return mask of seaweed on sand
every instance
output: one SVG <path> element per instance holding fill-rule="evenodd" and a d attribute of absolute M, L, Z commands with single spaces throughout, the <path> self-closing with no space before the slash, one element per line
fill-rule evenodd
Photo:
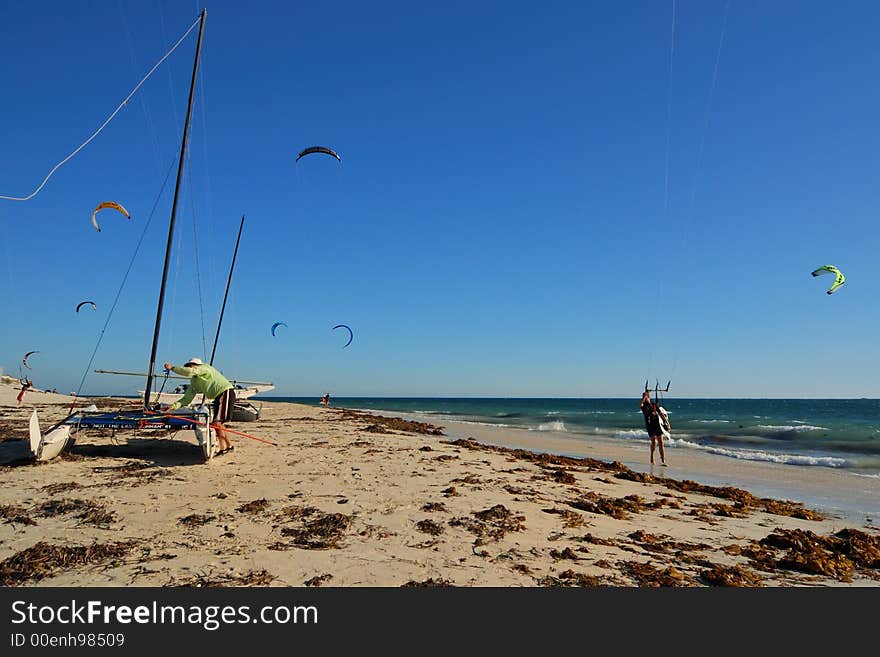
<path fill-rule="evenodd" d="M 324 574 L 316 576 L 309 579 L 304 582 L 305 587 L 318 587 L 328 580 L 332 579 L 333 575 L 329 573 Z"/>
<path fill-rule="evenodd" d="M 763 579 L 755 572 L 737 565 L 727 566 L 716 564 L 700 573 L 700 577 L 711 585 L 715 586 L 738 587 L 763 587 Z"/>
<path fill-rule="evenodd" d="M 851 582 L 854 574 L 858 573 L 870 578 L 880 580 L 880 536 L 871 535 L 856 529 L 845 529 L 828 536 L 818 535 L 809 530 L 793 529 L 780 529 L 746 547 L 739 549 L 739 553 L 750 558 L 757 567 L 772 572 L 781 569 L 801 572 L 829 577 L 845 582 Z M 735 548 L 728 548 L 727 552 L 736 552 Z"/>
<path fill-rule="evenodd" d="M 178 519 L 178 523 L 188 527 L 195 527 L 204 525 L 216 519 L 214 516 L 208 515 L 202 515 L 194 513 Z"/>
<path fill-rule="evenodd" d="M 576 499 L 566 502 L 574 508 L 597 514 L 608 515 L 616 519 L 621 520 L 629 518 L 631 513 L 637 513 L 655 507 L 645 503 L 644 499 L 637 495 L 631 495 L 621 498 L 613 498 L 590 491 Z"/>
<path fill-rule="evenodd" d="M 258 513 L 264 511 L 269 506 L 269 502 L 264 498 L 254 500 L 241 505 L 235 510 L 241 513 Z"/>
<path fill-rule="evenodd" d="M 618 564 L 622 573 L 633 578 L 639 587 L 686 587 L 695 586 L 696 582 L 689 576 L 670 566 L 660 570 L 649 563 L 645 562 L 626 561 Z"/>
<path fill-rule="evenodd" d="M 425 519 L 416 523 L 416 527 L 419 531 L 427 534 L 436 536 L 441 534 L 444 530 L 442 525 L 430 519 Z"/>
<path fill-rule="evenodd" d="M 588 587 L 609 586 L 613 585 L 608 579 L 576 572 L 570 569 L 561 573 L 557 576 L 546 576 L 537 580 L 538 585 L 546 587 Z"/>
<path fill-rule="evenodd" d="M 450 520 L 449 525 L 455 527 L 460 526 L 483 539 L 487 538 L 499 540 L 510 532 L 522 531 L 525 527 L 525 516 L 515 514 L 502 505 L 498 504 L 490 508 L 472 513 L 472 517 L 461 517 Z"/>
<path fill-rule="evenodd" d="M 38 581 L 51 576 L 59 571 L 79 566 L 114 563 L 130 553 L 137 544 L 133 541 L 125 541 L 102 544 L 96 543 L 86 546 L 61 546 L 40 542 L 15 554 L 0 563 L 0 586 L 18 586 L 30 580 Z"/>
<path fill-rule="evenodd" d="M 447 510 L 443 502 L 431 502 L 424 504 L 420 509 L 425 512 L 446 512 Z"/>
<path fill-rule="evenodd" d="M 441 578 L 436 579 L 431 578 L 419 582 L 411 580 L 400 586 L 403 588 L 425 588 L 448 587 L 452 587 L 456 585 L 452 582 Z"/>
<path fill-rule="evenodd" d="M 564 522 L 564 527 L 569 528 L 573 528 L 582 526 L 586 523 L 582 515 L 567 509 L 560 509 L 553 507 L 555 508 L 548 508 L 542 509 L 544 513 L 562 515 Z"/>
<path fill-rule="evenodd" d="M 36 525 L 37 523 L 28 515 L 28 511 L 25 508 L 12 505 L 0 505 L 0 518 L 4 518 L 4 524 Z"/>
<path fill-rule="evenodd" d="M 49 500 L 36 508 L 37 513 L 43 517 L 54 517 L 66 514 L 76 514 L 75 517 L 80 520 L 82 524 L 89 524 L 97 526 L 105 526 L 116 521 L 115 513 L 95 501 L 78 499 Z"/>
<path fill-rule="evenodd" d="M 268 586 L 276 577 L 265 570 L 251 571 L 241 574 L 230 574 L 210 575 L 202 573 L 185 580 L 179 580 L 166 583 L 165 587 L 190 587 L 203 588 Z"/>
<path fill-rule="evenodd" d="M 339 542 L 347 529 L 351 526 L 352 517 L 339 513 L 327 514 L 316 510 L 316 512 L 308 514 L 302 522 L 300 527 L 284 527 L 281 532 L 282 536 L 291 537 L 293 545 L 306 549 L 320 549 L 339 548 Z"/>

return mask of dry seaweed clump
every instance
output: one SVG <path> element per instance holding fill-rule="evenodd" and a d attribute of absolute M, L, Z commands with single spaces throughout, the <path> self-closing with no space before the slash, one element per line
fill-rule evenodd
<path fill-rule="evenodd" d="M 393 430 L 428 435 L 444 435 L 441 427 L 422 422 L 406 420 L 398 417 L 386 417 L 363 412 L 344 409 L 340 413 L 340 420 L 348 420 L 365 421 L 371 423 L 362 430 L 378 433 L 389 433 Z"/>
<path fill-rule="evenodd" d="M 661 570 L 650 564 L 632 561 L 628 561 L 619 564 L 621 573 L 630 577 L 635 580 L 638 586 L 643 587 L 687 587 L 696 586 L 696 582 L 690 577 L 671 566 Z"/>
<path fill-rule="evenodd" d="M 571 507 L 597 514 L 608 515 L 616 519 L 620 520 L 629 518 L 631 513 L 636 513 L 662 505 L 663 501 L 656 503 L 645 503 L 644 499 L 637 495 L 631 495 L 621 498 L 612 498 L 590 491 L 578 498 L 567 502 Z"/>
<path fill-rule="evenodd" d="M 569 569 L 561 573 L 557 576 L 546 576 L 537 580 L 538 585 L 546 587 L 595 587 L 608 586 L 612 584 L 605 578 L 583 574 Z"/>
<path fill-rule="evenodd" d="M 298 519 L 300 527 L 284 527 L 281 531 L 282 536 L 291 537 L 293 545 L 304 549 L 319 549 L 340 548 L 339 542 L 352 523 L 352 517 L 339 513 L 328 514 L 312 507 L 306 507 Z"/>
<path fill-rule="evenodd" d="M 565 509 L 560 509 L 553 507 L 555 508 L 546 508 L 541 510 L 544 512 L 550 514 L 554 514 L 562 516 L 565 528 L 573 528 L 583 526 L 585 521 L 583 516 L 573 511 Z"/>
<path fill-rule="evenodd" d="M 305 587 L 318 587 L 328 580 L 332 579 L 333 575 L 328 573 L 316 576 L 309 579 L 304 582 Z"/>
<path fill-rule="evenodd" d="M 738 587 L 763 587 L 762 583 L 763 579 L 755 572 L 739 566 L 726 566 L 715 564 L 712 568 L 701 572 L 700 577 L 711 585 L 715 586 Z"/>
<path fill-rule="evenodd" d="M 826 576 L 845 582 L 852 581 L 852 576 L 857 572 L 871 578 L 880 580 L 880 536 L 873 536 L 854 529 L 844 529 L 832 535 L 820 536 L 808 530 L 795 529 L 791 530 L 782 529 L 774 532 L 741 551 L 761 568 L 771 571 L 782 569 Z M 778 551 L 786 550 L 782 556 L 778 556 Z"/>
<path fill-rule="evenodd" d="M 190 527 L 195 527 L 204 525 L 216 519 L 214 516 L 196 514 L 192 514 L 178 519 L 178 523 Z"/>
<path fill-rule="evenodd" d="M 257 571 L 249 571 L 243 574 L 229 574 L 215 575 L 199 574 L 189 579 L 173 581 L 166 584 L 165 587 L 184 587 L 205 588 L 228 587 L 245 587 L 268 586 L 276 577 L 264 569 Z"/>
<path fill-rule="evenodd" d="M 764 511 L 771 514 L 785 516 L 814 521 L 819 521 L 825 519 L 823 515 L 796 502 L 776 500 L 769 498 L 759 498 L 744 490 L 733 487 L 719 487 L 706 485 L 690 480 L 679 480 L 660 478 L 654 480 L 670 489 L 685 493 L 697 493 L 730 500 L 734 503 L 733 507 L 720 508 L 716 507 L 717 515 L 725 515 L 725 510 L 735 513 L 742 513 L 753 510 Z M 617 477 L 624 478 L 621 473 Z"/>
<path fill-rule="evenodd" d="M 269 506 L 269 502 L 264 498 L 245 503 L 236 508 L 237 511 L 243 513 L 258 513 L 264 511 Z"/>
<path fill-rule="evenodd" d="M 15 554 L 0 563 L 0 586 L 17 586 L 29 581 L 38 581 L 51 576 L 59 571 L 79 566 L 103 564 L 116 561 L 130 553 L 137 544 L 133 541 L 100 544 L 96 543 L 88 546 L 61 546 L 40 542 Z"/>
<path fill-rule="evenodd" d="M 425 519 L 416 523 L 416 528 L 421 532 L 431 535 L 440 535 L 444 530 L 443 526 L 433 520 Z"/>
<path fill-rule="evenodd" d="M 431 578 L 419 582 L 411 580 L 400 586 L 403 588 L 425 588 L 448 587 L 452 587 L 456 585 L 452 582 L 441 578 L 436 579 Z"/>
<path fill-rule="evenodd" d="M 4 518 L 4 524 L 36 525 L 37 524 L 28 514 L 27 509 L 11 505 L 0 505 L 0 518 Z"/>
<path fill-rule="evenodd" d="M 76 514 L 75 517 L 80 520 L 82 524 L 89 524 L 100 527 L 108 525 L 116 520 L 115 513 L 94 501 L 78 499 L 61 499 L 48 501 L 37 507 L 36 512 L 43 517 L 53 517 L 66 514 Z"/>
<path fill-rule="evenodd" d="M 498 541 L 509 532 L 522 531 L 525 527 L 525 516 L 515 514 L 502 505 L 498 504 L 488 509 L 472 513 L 473 518 L 469 517 L 461 517 L 450 520 L 449 525 L 455 527 L 460 526 L 482 538 L 490 538 Z"/>

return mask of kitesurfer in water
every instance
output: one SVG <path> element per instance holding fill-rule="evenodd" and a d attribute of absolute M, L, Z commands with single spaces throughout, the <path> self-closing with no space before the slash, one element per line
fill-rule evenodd
<path fill-rule="evenodd" d="M 167 407 L 166 410 L 172 411 L 189 404 L 197 393 L 204 394 L 205 400 L 213 399 L 213 420 L 212 425 L 216 432 L 219 450 L 216 455 L 224 454 L 234 449 L 227 437 L 225 428 L 223 423 L 230 422 L 235 402 L 235 394 L 233 386 L 219 371 L 212 366 L 204 363 L 198 357 L 192 357 L 181 367 L 175 366 L 168 362 L 164 363 L 164 368 L 182 376 L 189 377 L 190 381 L 181 399 Z"/>
<path fill-rule="evenodd" d="M 650 390 L 644 390 L 639 406 L 643 413 L 647 432 L 651 441 L 650 462 L 653 466 L 654 460 L 655 443 L 659 448 L 659 452 L 661 460 L 661 465 L 666 466 L 663 442 L 663 427 L 658 405 L 651 400 Z"/>

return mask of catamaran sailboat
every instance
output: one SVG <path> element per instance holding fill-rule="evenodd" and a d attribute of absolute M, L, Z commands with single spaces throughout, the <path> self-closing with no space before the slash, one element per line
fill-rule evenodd
<path fill-rule="evenodd" d="M 181 408 L 173 414 L 160 413 L 154 410 L 152 395 L 153 379 L 160 375 L 155 374 L 156 359 L 177 211 L 193 108 L 196 83 L 207 11 L 203 9 L 198 20 L 199 29 L 185 121 L 180 150 L 174 195 L 171 212 L 149 364 L 146 374 L 146 381 L 142 410 L 122 410 L 111 412 L 101 412 L 94 406 L 72 412 L 66 418 L 43 433 L 40 427 L 36 410 L 32 413 L 29 426 L 31 452 L 37 461 L 46 461 L 58 456 L 73 440 L 71 434 L 91 428 L 98 428 L 144 432 L 174 432 L 186 429 L 194 430 L 205 460 L 209 461 L 214 455 L 216 447 L 214 432 L 211 427 L 212 415 L 211 410 L 206 404 L 196 408 Z"/>

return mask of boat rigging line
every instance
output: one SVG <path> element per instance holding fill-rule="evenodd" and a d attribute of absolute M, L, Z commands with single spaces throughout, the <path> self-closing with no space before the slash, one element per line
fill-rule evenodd
<path fill-rule="evenodd" d="M 75 156 L 101 133 L 105 128 L 128 103 L 131 98 L 159 67 L 179 46 L 202 19 L 201 15 L 184 33 L 137 84 L 125 98 L 95 131 L 83 142 L 53 167 L 38 186 L 28 195 L 21 197 L 4 195 L 0 195 L 0 200 L 19 201 L 27 201 L 33 198 L 40 192 L 57 170 Z"/>

